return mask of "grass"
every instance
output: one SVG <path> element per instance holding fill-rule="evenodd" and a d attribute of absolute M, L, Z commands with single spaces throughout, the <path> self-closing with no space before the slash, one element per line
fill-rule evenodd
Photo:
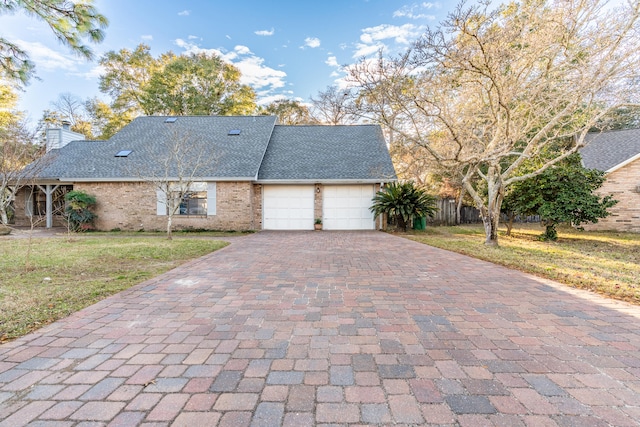
<path fill-rule="evenodd" d="M 0 242 L 0 342 L 14 339 L 90 305 L 102 299 L 169 270 L 185 262 L 224 247 L 227 243 L 201 237 L 185 239 L 176 234 L 172 241 L 150 236 L 127 237 L 116 233 L 93 233 L 89 235 L 69 238 L 32 238 L 28 259 L 29 239 L 4 240 Z"/>
<path fill-rule="evenodd" d="M 540 242 L 537 237 L 544 231 L 541 227 L 526 224 L 514 226 L 511 237 L 505 235 L 505 230 L 499 233 L 499 247 L 489 247 L 484 245 L 484 228 L 480 225 L 448 227 L 429 227 L 424 231 L 411 231 L 403 236 L 416 241 L 440 248 L 449 250 L 557 281 L 573 287 L 587 289 L 614 298 L 640 305 L 640 234 L 615 232 L 592 232 L 580 231 L 570 228 L 560 228 L 558 242 Z"/>

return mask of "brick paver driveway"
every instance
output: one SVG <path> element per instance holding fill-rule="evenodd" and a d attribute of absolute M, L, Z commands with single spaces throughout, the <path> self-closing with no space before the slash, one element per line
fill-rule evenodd
<path fill-rule="evenodd" d="M 378 232 L 262 233 L 235 240 L 233 245 L 106 300 L 25 338 L 0 346 L 0 426 L 36 425 L 41 426 L 94 425 L 285 426 L 368 424 L 503 426 L 628 426 L 640 424 L 640 309 L 479 261 Z"/>

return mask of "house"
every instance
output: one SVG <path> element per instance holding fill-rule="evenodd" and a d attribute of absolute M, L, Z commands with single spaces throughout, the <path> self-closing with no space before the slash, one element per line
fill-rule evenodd
<path fill-rule="evenodd" d="M 610 230 L 640 232 L 640 128 L 588 134 L 586 141 L 586 146 L 580 151 L 584 168 L 597 169 L 606 172 L 606 179 L 602 187 L 597 191 L 601 194 L 611 194 L 619 203 L 609 209 L 611 215 L 594 224 L 585 225 L 585 229 L 592 230 Z"/>
<path fill-rule="evenodd" d="M 190 116 L 168 117 L 151 116 L 137 118 L 107 141 L 74 141 L 58 145 L 46 153 L 44 165 L 35 175 L 32 185 L 21 190 L 15 201 L 16 224 L 27 224 L 33 216 L 46 218 L 46 226 L 60 224 L 64 194 L 72 189 L 83 191 L 96 197 L 97 228 L 101 230 L 163 230 L 166 226 L 167 205 L 166 192 L 158 190 L 158 181 L 189 182 L 190 187 L 173 219 L 175 229 L 268 230 L 312 230 L 316 218 L 322 218 L 324 230 L 354 230 L 382 228 L 382 221 L 375 219 L 369 209 L 372 197 L 381 186 L 397 178 L 380 127 L 376 125 L 329 126 L 285 126 L 276 124 L 276 116 Z"/>

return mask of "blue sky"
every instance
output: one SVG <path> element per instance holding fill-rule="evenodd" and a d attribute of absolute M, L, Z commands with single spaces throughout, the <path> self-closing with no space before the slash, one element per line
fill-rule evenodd
<path fill-rule="evenodd" d="M 124 48 L 132 49 L 140 43 L 148 44 L 154 56 L 170 50 L 177 54 L 206 51 L 218 54 L 241 70 L 244 82 L 254 87 L 262 104 L 283 97 L 306 102 L 320 91 L 344 77 L 339 66 L 352 63 L 364 55 L 374 55 L 381 47 L 390 53 L 402 51 L 428 27 L 437 25 L 455 5 L 449 2 L 420 2 L 383 0 L 328 0 L 320 1 L 260 0 L 212 1 L 198 0 L 177 1 L 161 0 L 97 0 L 96 5 L 110 21 L 104 42 L 92 47 L 99 58 L 104 52 Z M 83 98 L 99 95 L 98 82 L 100 71 L 97 62 L 88 62 L 74 55 L 56 40 L 45 24 L 21 14 L 0 16 L 0 33 L 5 37 L 17 42 L 31 54 L 39 80 L 33 80 L 21 95 L 20 109 L 25 111 L 35 122 L 60 93 L 68 92 Z"/>

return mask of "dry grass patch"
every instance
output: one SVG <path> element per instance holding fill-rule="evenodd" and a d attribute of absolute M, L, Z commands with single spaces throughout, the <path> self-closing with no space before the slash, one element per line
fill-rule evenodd
<path fill-rule="evenodd" d="M 436 247 L 453 251 L 550 279 L 578 288 L 588 289 L 610 297 L 640 304 L 640 234 L 609 232 L 590 232 L 578 231 L 571 228 L 560 228 L 558 242 L 542 242 L 536 238 L 544 231 L 538 226 L 524 225 L 514 229 L 510 238 L 502 231 L 499 237 L 499 247 L 489 247 L 484 245 L 484 229 L 479 225 L 452 227 L 430 227 L 423 232 L 415 231 L 405 234 L 407 238 Z"/>
<path fill-rule="evenodd" d="M 169 270 L 185 262 L 224 247 L 228 243 L 209 239 L 189 239 L 175 238 L 171 241 L 152 237 L 122 237 L 90 235 L 70 238 L 38 238 L 32 240 L 28 262 L 29 239 L 4 239 L 0 241 L 0 342 L 16 338 L 92 304 L 102 299 Z"/>

